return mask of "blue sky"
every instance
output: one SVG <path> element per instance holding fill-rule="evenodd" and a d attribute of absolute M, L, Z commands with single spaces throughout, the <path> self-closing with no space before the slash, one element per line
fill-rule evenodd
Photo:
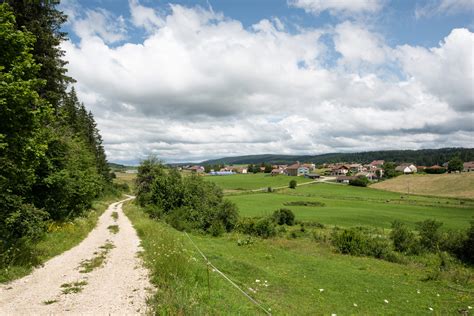
<path fill-rule="evenodd" d="M 461 8 L 453 13 L 436 13 L 421 17 L 416 17 L 416 10 L 425 7 L 433 5 L 434 1 L 417 1 L 400 0 L 396 1 L 386 1 L 382 10 L 375 16 L 370 17 L 371 23 L 377 26 L 379 32 L 383 33 L 391 44 L 404 44 L 428 46 L 435 46 L 440 39 L 448 35 L 453 28 L 465 27 L 472 31 L 474 24 L 474 11 Z M 223 12 L 226 16 L 241 22 L 245 27 L 249 27 L 263 19 L 277 17 L 286 23 L 294 31 L 294 25 L 306 27 L 321 27 L 328 25 L 335 24 L 344 19 L 344 17 L 332 16 L 327 10 L 317 16 L 310 14 L 299 8 L 293 7 L 285 0 L 183 0 L 179 1 L 145 0 L 140 3 L 161 11 L 168 11 L 170 3 L 191 7 L 198 6 L 205 8 L 212 7 L 214 11 Z M 80 2 L 83 7 L 93 9 L 100 7 L 125 17 L 130 17 L 129 3 L 125 0 L 88 0 Z M 140 29 L 130 31 L 131 41 L 138 42 L 144 37 Z"/>
<path fill-rule="evenodd" d="M 196 161 L 223 156 L 262 153 L 313 154 L 388 149 L 411 149 L 453 146 L 474 146 L 473 37 L 473 1 L 463 0 L 395 1 L 379 0 L 260 0 L 157 1 L 145 0 L 114 1 L 110 0 L 85 1 L 63 0 L 60 6 L 70 17 L 64 28 L 72 40 L 63 44 L 70 73 L 77 81 L 76 88 L 85 105 L 95 113 L 110 161 L 134 163 L 152 153 L 167 161 Z"/>

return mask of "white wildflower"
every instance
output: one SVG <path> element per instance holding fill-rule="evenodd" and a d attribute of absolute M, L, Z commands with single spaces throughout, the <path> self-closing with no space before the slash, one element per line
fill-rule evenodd
<path fill-rule="evenodd" d="M 467 307 L 469 310 L 473 308 L 474 307 L 468 306 Z"/>
<path fill-rule="evenodd" d="M 438 292 L 437 297 L 440 297 L 440 294 Z"/>
<path fill-rule="evenodd" d="M 384 299 L 384 302 L 387 304 L 390 302 L 386 299 Z"/>
<path fill-rule="evenodd" d="M 359 306 L 355 303 L 353 303 L 354 308 L 355 307 L 357 307 Z"/>
<path fill-rule="evenodd" d="M 417 290 L 417 294 L 420 294 L 420 290 L 418 288 Z"/>
<path fill-rule="evenodd" d="M 321 288 L 320 287 L 319 291 L 322 292 L 325 290 Z"/>
<path fill-rule="evenodd" d="M 331 316 L 337 316 L 337 314 L 333 313 L 332 312 Z"/>
<path fill-rule="evenodd" d="M 431 311 L 433 311 L 433 308 L 431 307 L 427 308 Z"/>
<path fill-rule="evenodd" d="M 256 283 L 260 283 L 260 280 L 258 279 L 255 280 Z"/>

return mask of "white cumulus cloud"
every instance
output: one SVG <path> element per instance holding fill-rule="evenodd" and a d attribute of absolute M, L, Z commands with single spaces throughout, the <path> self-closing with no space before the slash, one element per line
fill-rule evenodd
<path fill-rule="evenodd" d="M 330 14 L 335 15 L 341 14 L 344 15 L 348 15 L 366 13 L 374 13 L 379 11 L 383 6 L 383 1 L 379 0 L 350 0 L 348 1 L 340 0 L 288 0 L 288 4 L 291 6 L 303 9 L 308 13 L 311 13 L 317 15 L 324 11 L 328 11 Z"/>
<path fill-rule="evenodd" d="M 467 86 L 472 83 L 472 63 L 468 50 L 473 34 L 466 30 L 454 30 L 439 47 L 431 48 L 404 46 L 389 48 L 380 35 L 352 22 L 345 22 L 328 29 L 300 29 L 296 32 L 287 31 L 280 19 L 264 19 L 247 28 L 238 21 L 208 9 L 171 5 L 165 15 L 131 0 L 130 7 L 133 24 L 146 30 L 146 38 L 140 43 L 123 43 L 111 45 L 111 37 L 105 32 L 79 32 L 77 24 L 95 21 L 86 14 L 72 22 L 80 41 L 63 43 L 70 75 L 76 79 L 79 96 L 93 112 L 103 135 L 106 151 L 111 161 L 134 162 L 152 152 L 167 161 L 195 161 L 228 155 L 266 153 L 311 154 L 339 151 L 361 151 L 374 149 L 439 147 L 472 143 L 473 132 L 469 122 L 474 116 L 468 111 L 472 97 Z M 360 63 L 383 64 L 388 60 L 400 62 L 403 77 L 384 75 L 369 70 L 360 71 Z M 332 37 L 336 49 L 342 56 L 338 62 L 352 66 L 330 68 L 323 63 L 332 51 L 322 39 L 323 35 Z M 111 13 L 96 9 L 106 18 Z"/>

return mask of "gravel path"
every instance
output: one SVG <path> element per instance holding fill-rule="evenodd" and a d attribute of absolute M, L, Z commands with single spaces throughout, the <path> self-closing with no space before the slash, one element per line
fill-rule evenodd
<path fill-rule="evenodd" d="M 131 223 L 122 210 L 122 203 L 133 198 L 132 196 L 125 200 L 111 204 L 100 218 L 96 228 L 77 246 L 45 263 L 43 267 L 34 270 L 30 275 L 7 284 L 0 286 L 0 315 L 36 314 L 87 314 L 91 315 L 128 314 L 143 314 L 147 313 L 146 304 L 146 298 L 151 294 L 152 286 L 149 281 L 148 272 L 142 265 L 141 261 L 137 256 L 137 252 L 141 251 L 140 241 Z M 107 227 L 117 225 L 119 229 L 115 234 Z M 116 219 L 112 215 L 119 215 Z"/>

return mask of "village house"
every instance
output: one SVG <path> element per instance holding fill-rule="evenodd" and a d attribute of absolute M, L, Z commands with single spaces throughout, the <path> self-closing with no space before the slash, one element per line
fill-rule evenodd
<path fill-rule="evenodd" d="M 196 165 L 191 167 L 187 170 L 189 170 L 193 173 L 204 173 L 205 168 L 202 166 L 200 166 Z"/>
<path fill-rule="evenodd" d="M 463 171 L 466 172 L 474 172 L 474 161 L 469 161 L 471 162 L 467 162 L 463 163 Z"/>
<path fill-rule="evenodd" d="M 331 175 L 336 176 L 346 176 L 349 171 L 350 170 L 348 166 L 344 165 L 340 165 L 332 169 L 331 174 Z"/>
<path fill-rule="evenodd" d="M 369 165 L 374 169 L 377 168 L 381 168 L 385 162 L 384 160 L 376 160 L 372 161 Z"/>
<path fill-rule="evenodd" d="M 284 174 L 284 172 L 285 170 L 281 168 L 274 168 L 276 169 L 272 169 L 271 174 L 273 176 Z"/>
<path fill-rule="evenodd" d="M 314 163 L 304 163 L 306 164 L 302 164 L 302 166 L 306 167 L 310 170 L 308 171 L 314 171 L 316 167 Z"/>
<path fill-rule="evenodd" d="M 400 165 L 395 168 L 395 171 L 404 172 L 402 173 L 407 174 L 416 173 L 417 172 L 417 168 L 413 164 L 405 163 Z"/>
<path fill-rule="evenodd" d="M 310 172 L 309 168 L 301 164 L 297 163 L 289 166 L 285 169 L 285 173 L 289 176 L 299 176 L 307 174 Z"/>
<path fill-rule="evenodd" d="M 369 180 L 374 181 L 378 180 L 378 177 L 376 173 L 371 171 L 363 171 L 365 172 L 360 172 L 355 175 L 357 177 L 361 177 L 361 176 L 365 177 Z"/>
<path fill-rule="evenodd" d="M 356 173 L 362 172 L 366 170 L 363 169 L 365 169 L 363 165 L 362 164 L 354 163 L 356 164 L 351 164 L 348 166 L 351 172 Z"/>

